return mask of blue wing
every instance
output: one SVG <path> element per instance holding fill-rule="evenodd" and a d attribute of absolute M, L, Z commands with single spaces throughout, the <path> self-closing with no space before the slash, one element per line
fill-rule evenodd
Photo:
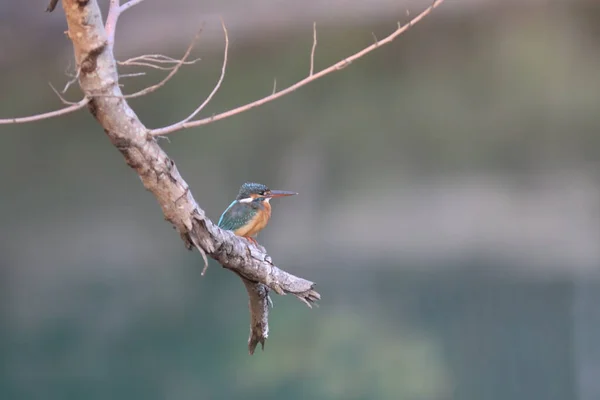
<path fill-rule="evenodd" d="M 223 229 L 234 231 L 250 222 L 257 212 L 258 211 L 248 204 L 241 203 L 235 200 L 230 205 L 222 214 L 218 222 L 218 226 Z"/>

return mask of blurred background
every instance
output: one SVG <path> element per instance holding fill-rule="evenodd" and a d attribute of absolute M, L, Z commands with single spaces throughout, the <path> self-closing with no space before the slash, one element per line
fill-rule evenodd
<path fill-rule="evenodd" d="M 204 278 L 199 253 L 187 251 L 156 203 L 86 111 L 32 124 L 0 127 L 0 399 L 259 399 L 558 400 L 600 398 L 600 153 L 600 6 L 596 0 L 449 0 L 398 40 L 342 70 L 263 107 L 202 128 L 175 133 L 161 142 L 209 216 L 216 220 L 245 180 L 258 181 L 277 189 L 298 191 L 301 195 L 275 202 L 272 221 L 259 239 L 280 267 L 316 282 L 323 298 L 318 309 L 310 310 L 294 298 L 275 296 L 270 321 L 271 333 L 264 352 L 247 356 L 248 317 L 246 292 L 238 277 L 213 263 Z M 206 26 L 194 55 L 203 60 L 182 70 L 166 87 L 130 103 L 145 124 L 153 129 L 183 119 L 208 95 L 219 75 L 223 52 L 220 14 L 228 25 L 231 43 L 226 80 L 202 116 L 233 108 L 271 93 L 275 78 L 280 89 L 308 75 L 313 21 L 318 23 L 317 71 L 385 36 L 429 4 L 423 0 L 235 1 L 148 0 L 122 16 L 118 27 L 116 53 L 120 60 L 146 53 L 161 53 L 180 58 L 201 23 Z M 47 0 L 0 3 L 0 117 L 24 116 L 61 107 L 48 82 L 62 89 L 74 64 L 62 9 L 44 14 Z M 151 70 L 145 77 L 122 79 L 125 93 L 159 81 L 165 75 Z M 81 93 L 74 85 L 65 96 L 78 101 Z"/>

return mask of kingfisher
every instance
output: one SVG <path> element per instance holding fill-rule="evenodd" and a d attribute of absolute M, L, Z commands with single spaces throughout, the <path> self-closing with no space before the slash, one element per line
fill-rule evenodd
<path fill-rule="evenodd" d="M 223 229 L 233 231 L 235 235 L 247 238 L 251 242 L 257 243 L 255 237 L 261 230 L 265 228 L 271 216 L 271 206 L 269 202 L 273 198 L 296 195 L 296 192 L 277 190 L 271 190 L 265 185 L 251 182 L 247 182 L 242 185 L 236 198 L 223 213 L 218 222 L 218 226 Z"/>

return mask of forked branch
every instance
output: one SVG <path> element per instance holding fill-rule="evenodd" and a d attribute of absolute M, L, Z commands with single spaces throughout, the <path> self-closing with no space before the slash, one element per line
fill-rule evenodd
<path fill-rule="evenodd" d="M 160 129 L 148 130 L 127 103 L 127 98 L 137 97 L 150 93 L 168 82 L 187 61 L 199 33 L 179 61 L 159 55 L 149 55 L 131 59 L 129 65 L 156 68 L 166 65 L 171 72 L 159 83 L 134 94 L 123 95 L 118 80 L 117 64 L 113 54 L 116 27 L 120 14 L 144 0 L 132 0 L 122 5 L 119 0 L 111 0 L 105 26 L 96 0 L 62 0 L 67 20 L 69 37 L 72 41 L 77 65 L 77 77 L 85 98 L 79 102 L 53 112 L 22 118 L 0 119 L 0 124 L 29 122 L 67 114 L 87 106 L 104 130 L 112 143 L 123 155 L 127 164 L 137 172 L 143 184 L 156 198 L 166 219 L 176 228 L 188 249 L 198 248 L 204 259 L 208 255 L 241 278 L 248 292 L 251 323 L 248 347 L 251 355 L 259 343 L 263 344 L 268 335 L 269 290 L 281 294 L 291 293 L 310 307 L 321 297 L 314 289 L 314 283 L 290 274 L 276 267 L 264 249 L 221 229 L 208 219 L 193 197 L 188 185 L 180 175 L 175 164 L 157 143 L 155 137 L 181 130 L 204 125 L 233 116 L 284 96 L 309 83 L 341 69 L 374 50 L 392 41 L 426 16 L 445 0 L 438 0 L 410 21 L 407 25 L 401 26 L 385 38 L 318 72 L 314 72 L 315 54 L 317 43 L 316 23 L 313 24 L 313 42 L 310 54 L 310 69 L 307 77 L 280 91 L 276 91 L 275 83 L 271 95 L 250 103 L 204 119 L 193 120 L 218 91 L 224 78 L 227 65 L 229 42 L 226 26 L 221 21 L 225 37 L 225 48 L 220 77 L 209 95 L 188 117 L 172 125 Z M 57 0 L 51 0 L 48 11 L 54 10 Z"/>
<path fill-rule="evenodd" d="M 80 70 L 79 83 L 82 90 L 90 100 L 89 109 L 105 131 L 112 144 L 121 152 L 127 164 L 137 172 L 146 189 L 153 193 L 162 209 L 165 219 L 172 223 L 189 249 L 197 248 L 203 254 L 210 256 L 223 266 L 239 275 L 248 289 L 251 314 L 251 334 L 248 342 L 249 352 L 253 352 L 258 343 L 264 343 L 268 332 L 268 291 L 272 290 L 279 294 L 291 293 L 310 306 L 321 297 L 314 289 L 314 283 L 290 274 L 277 268 L 262 247 L 258 247 L 228 231 L 222 230 L 208 219 L 193 197 L 188 185 L 180 175 L 175 164 L 161 148 L 130 107 L 118 84 L 117 68 L 109 38 L 110 29 L 104 29 L 97 0 L 88 0 L 83 6 L 80 0 L 62 0 L 67 19 L 69 35 L 73 43 L 75 58 Z M 119 7 L 119 1 L 111 1 L 111 7 Z"/>
<path fill-rule="evenodd" d="M 171 69 L 168 75 L 164 78 L 158 83 L 154 85 L 145 88 L 137 92 L 130 94 L 122 95 L 119 97 L 126 99 L 135 98 L 143 96 L 153 92 L 165 85 L 170 79 L 172 79 L 182 66 L 188 63 L 195 63 L 195 60 L 187 61 L 187 60 L 191 53 L 202 32 L 202 28 L 201 27 L 186 50 L 185 54 L 183 56 L 180 60 L 174 60 L 175 64 Z M 118 97 L 118 95 L 112 94 L 109 96 Z"/>
<path fill-rule="evenodd" d="M 245 105 L 202 119 L 193 121 L 186 119 L 165 127 L 151 130 L 150 133 L 153 136 L 163 136 L 177 131 L 206 125 L 244 112 L 270 102 L 286 95 L 306 85 L 334 72 L 338 71 L 346 67 L 353 62 L 378 48 L 391 42 L 423 19 L 442 3 L 445 0 L 435 0 L 431 5 L 403 26 L 399 22 L 397 29 L 382 40 L 377 40 L 371 45 L 344 59 L 324 69 L 317 73 L 313 73 L 314 67 L 314 55 L 317 43 L 316 34 L 316 24 L 313 24 L 313 44 L 311 51 L 310 71 L 307 77 L 284 89 Z"/>
<path fill-rule="evenodd" d="M 219 89 L 224 79 L 225 74 L 227 65 L 228 57 L 229 42 L 228 33 L 227 29 L 223 20 L 221 18 L 221 23 L 224 34 L 225 41 L 223 61 L 219 78 L 213 89 L 204 101 L 187 117 L 175 125 L 182 125 L 193 119 L 211 100 L 216 93 Z"/>
<path fill-rule="evenodd" d="M 136 56 L 124 61 L 116 62 L 121 66 L 126 66 L 145 67 L 168 71 L 174 70 L 178 64 L 185 65 L 191 65 L 201 60 L 198 58 L 188 61 L 183 61 L 160 54 L 146 54 L 148 55 Z"/>
<path fill-rule="evenodd" d="M 113 47 L 115 38 L 116 30 L 116 26 L 119 18 L 122 13 L 131 8 L 143 2 L 145 0 L 130 0 L 126 3 L 122 5 L 120 4 L 120 0 L 109 0 L 109 9 L 107 19 L 105 24 L 105 28 L 108 39 L 108 44 Z M 77 3 L 81 4 L 85 2 L 81 0 Z"/>

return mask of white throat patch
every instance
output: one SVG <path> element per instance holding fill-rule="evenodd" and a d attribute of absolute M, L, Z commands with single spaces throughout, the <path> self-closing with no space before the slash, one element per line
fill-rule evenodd
<path fill-rule="evenodd" d="M 251 203 L 253 200 L 253 198 L 245 198 L 238 201 L 241 203 Z"/>

